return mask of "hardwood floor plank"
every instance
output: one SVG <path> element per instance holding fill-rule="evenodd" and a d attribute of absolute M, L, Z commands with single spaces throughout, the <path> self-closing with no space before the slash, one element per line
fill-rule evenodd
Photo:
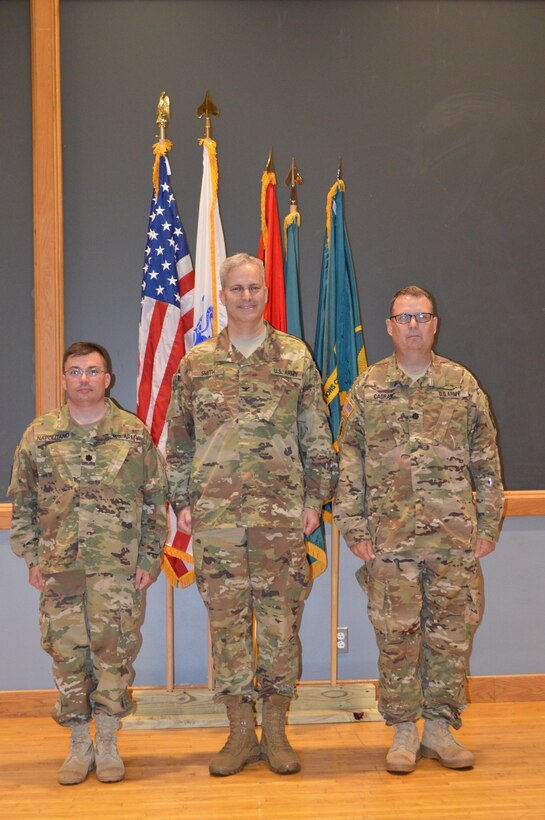
<path fill-rule="evenodd" d="M 472 771 L 452 771 L 431 760 L 421 760 L 415 772 L 407 776 L 391 776 L 384 770 L 384 757 L 393 731 L 381 723 L 363 723 L 289 726 L 288 733 L 304 765 L 299 775 L 281 777 L 272 773 L 263 761 L 247 766 L 243 772 L 228 778 L 210 778 L 207 769 L 209 758 L 224 743 L 225 731 L 218 728 L 122 731 L 118 742 L 127 766 L 127 780 L 117 784 L 99 784 L 94 773 L 80 786 L 63 787 L 56 784 L 56 771 L 66 752 L 69 734 L 44 717 L 0 718 L 0 816 L 7 820 L 65 818 L 124 820 L 189 818 L 197 820 L 291 820 L 297 818 L 333 818 L 343 820 L 419 820 L 461 818 L 511 818 L 545 818 L 545 783 L 542 762 L 545 758 L 545 702 L 471 705 L 464 716 L 464 725 L 457 736 L 475 752 L 476 766 Z"/>

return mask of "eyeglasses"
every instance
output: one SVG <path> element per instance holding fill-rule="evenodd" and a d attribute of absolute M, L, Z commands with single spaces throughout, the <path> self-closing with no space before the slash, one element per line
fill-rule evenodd
<path fill-rule="evenodd" d="M 414 318 L 417 323 L 429 323 L 434 316 L 434 314 L 429 312 L 420 312 L 415 314 L 406 313 L 402 313 L 390 316 L 389 318 L 397 323 L 402 325 L 410 323 L 411 319 Z"/>
<path fill-rule="evenodd" d="M 105 372 L 104 370 L 94 366 L 91 366 L 84 369 L 77 367 L 72 367 L 65 371 L 64 370 L 65 376 L 66 375 L 73 379 L 80 379 L 85 372 L 86 377 L 90 379 L 98 377 L 101 374 Z"/>

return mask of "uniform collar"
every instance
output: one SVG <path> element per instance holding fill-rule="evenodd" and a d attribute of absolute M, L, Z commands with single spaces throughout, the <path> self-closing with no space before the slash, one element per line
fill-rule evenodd
<path fill-rule="evenodd" d="M 234 362 L 239 363 L 248 361 L 245 356 L 231 344 L 227 325 L 216 338 L 216 345 L 214 354 L 214 358 L 217 363 L 226 362 Z M 279 339 L 279 334 L 269 323 L 265 321 L 267 334 L 265 339 L 261 345 L 252 353 L 249 359 L 256 356 L 262 361 L 276 361 L 281 354 Z"/>
<path fill-rule="evenodd" d="M 66 403 L 60 407 L 56 428 L 62 430 L 71 429 L 80 429 L 82 426 L 71 417 L 68 404 Z M 97 429 L 99 429 L 106 421 L 110 419 L 114 405 L 110 398 L 105 397 L 106 411 L 104 415 L 96 423 Z"/>
<path fill-rule="evenodd" d="M 427 372 L 416 382 L 423 386 L 439 388 L 454 388 L 459 386 L 458 381 L 454 384 L 452 378 L 451 368 L 445 367 L 446 360 L 431 351 L 431 362 Z M 394 353 L 388 359 L 387 373 L 386 377 L 391 386 L 401 385 L 408 386 L 415 384 L 410 377 L 401 370 L 398 365 Z"/>

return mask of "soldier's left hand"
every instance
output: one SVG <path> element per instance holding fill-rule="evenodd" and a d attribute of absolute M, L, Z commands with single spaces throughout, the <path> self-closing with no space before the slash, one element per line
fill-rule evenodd
<path fill-rule="evenodd" d="M 309 508 L 305 508 L 303 512 L 303 530 L 305 535 L 310 535 L 318 526 L 320 522 L 320 514 L 316 510 Z"/>
<path fill-rule="evenodd" d="M 153 579 L 149 572 L 139 568 L 136 568 L 136 574 L 135 585 L 137 589 L 142 590 L 146 589 L 153 583 Z"/>
<path fill-rule="evenodd" d="M 491 541 L 484 539 L 477 539 L 475 547 L 475 557 L 480 558 L 484 557 L 490 553 L 495 549 L 495 543 Z"/>

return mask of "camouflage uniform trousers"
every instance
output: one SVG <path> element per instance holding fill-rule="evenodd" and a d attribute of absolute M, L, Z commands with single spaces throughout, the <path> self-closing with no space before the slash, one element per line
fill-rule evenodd
<path fill-rule="evenodd" d="M 375 630 L 379 653 L 379 709 L 388 725 L 406 721 L 416 721 L 421 717 L 447 720 L 455 729 L 461 726 L 460 714 L 466 706 L 465 685 L 471 640 L 481 614 L 481 572 L 473 551 L 426 549 L 409 552 L 380 553 L 357 571 L 356 577 L 368 595 L 368 615 Z"/>
<path fill-rule="evenodd" d="M 309 582 L 309 570 L 302 530 L 289 529 L 273 530 L 266 528 L 205 529 L 194 533 L 193 544 L 197 584 L 209 614 L 215 675 L 219 698 L 227 694 L 241 694 L 253 698 L 279 694 L 292 697 L 299 672 L 299 642 L 297 636 L 301 607 L 307 593 Z M 255 658 L 252 636 L 252 611 L 256 621 L 257 662 Z M 257 695 L 253 678 L 257 678 Z"/>
<path fill-rule="evenodd" d="M 122 717 L 130 713 L 133 707 L 127 690 L 134 678 L 133 663 L 141 644 L 140 628 L 143 614 L 142 592 L 135 588 L 135 576 L 74 571 L 44 575 L 45 582 L 40 601 L 40 617 L 43 649 L 53 658 L 53 675 L 59 696 L 53 710 L 53 717 L 59 724 L 67 726 L 87 722 L 95 710 Z"/>

